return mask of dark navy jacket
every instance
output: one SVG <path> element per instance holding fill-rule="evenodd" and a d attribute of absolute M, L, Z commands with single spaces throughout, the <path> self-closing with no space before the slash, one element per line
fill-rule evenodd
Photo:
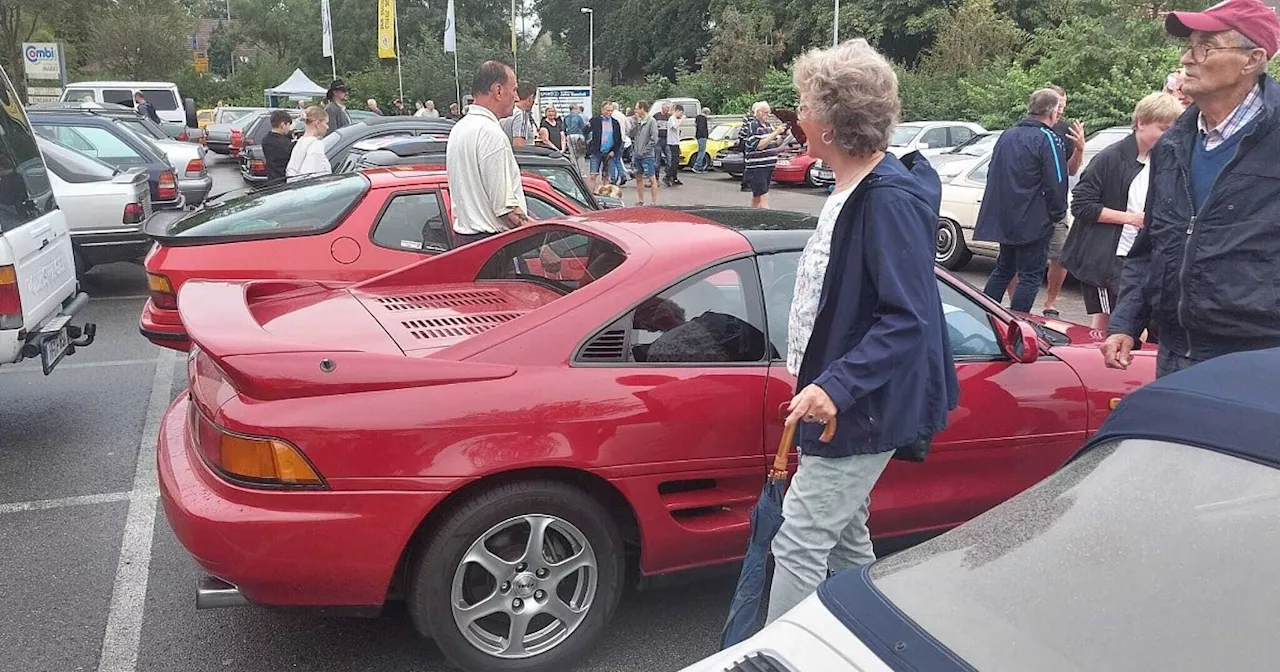
<path fill-rule="evenodd" d="M 1066 147 L 1060 136 L 1037 118 L 1028 117 L 1001 134 L 992 152 L 984 194 L 974 232 L 975 239 L 1009 245 L 1023 245 L 1047 239 L 1054 223 L 1064 219 L 1067 211 L 1068 168 Z"/>
<path fill-rule="evenodd" d="M 1196 214 L 1190 194 L 1189 175 L 1193 143 L 1199 142 L 1198 107 L 1192 105 L 1152 149 L 1150 161 L 1151 176 L 1146 209 L 1146 221 L 1125 264 L 1120 295 L 1110 320 L 1109 333 L 1138 336 L 1149 318 L 1159 328 L 1160 346 L 1199 361 L 1232 352 L 1280 346 L 1280 160 L 1280 84 L 1267 75 L 1261 78 L 1264 109 L 1250 129 L 1245 129 L 1236 154 L 1222 171 L 1201 210 Z"/>
<path fill-rule="evenodd" d="M 838 430 L 829 445 L 818 441 L 822 426 L 801 422 L 797 434 L 802 453 L 835 458 L 890 451 L 931 436 L 945 427 L 948 411 L 958 404 L 959 389 L 934 268 L 933 253 L 941 191 L 938 173 L 916 152 L 900 160 L 889 153 L 852 194 L 842 209 L 832 235 L 831 252 L 813 330 L 799 373 L 797 391 L 814 382 L 829 395 L 838 408 Z"/>

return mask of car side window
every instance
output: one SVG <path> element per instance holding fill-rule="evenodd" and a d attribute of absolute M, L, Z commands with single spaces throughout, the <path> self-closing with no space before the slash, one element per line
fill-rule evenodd
<path fill-rule="evenodd" d="M 585 206 L 589 205 L 588 197 L 570 172 L 570 168 L 551 166 L 521 166 L 522 171 L 536 174 L 544 178 L 559 192 Z"/>
<path fill-rule="evenodd" d="M 55 139 L 93 157 L 115 166 L 126 165 L 143 165 L 147 162 L 144 157 L 115 134 L 104 128 L 96 126 L 79 126 L 71 127 L 57 126 L 55 132 Z M 63 138 L 70 138 L 69 142 Z"/>
<path fill-rule="evenodd" d="M 958 146 L 970 140 L 975 134 L 973 130 L 967 127 L 961 126 L 954 126 L 949 129 L 950 139 L 949 146 Z"/>
<path fill-rule="evenodd" d="M 764 304 L 769 340 L 773 348 L 769 354 L 772 360 L 785 361 L 788 349 L 788 325 L 800 252 L 781 252 L 757 257 L 764 298 Z"/>
<path fill-rule="evenodd" d="M 920 144 L 927 144 L 929 148 L 934 148 L 947 147 L 947 129 L 943 127 L 931 129 L 925 132 L 921 138 Z"/>
<path fill-rule="evenodd" d="M 947 330 L 953 353 L 956 358 L 974 358 L 987 359 L 1003 356 L 1003 351 L 994 329 L 988 312 L 969 298 L 946 282 L 939 280 L 938 285 L 940 296 L 942 301 Z"/>
<path fill-rule="evenodd" d="M 373 240 L 379 246 L 397 250 L 441 252 L 452 248 L 438 192 L 394 195 L 376 224 L 372 234 Z"/>
<path fill-rule="evenodd" d="M 130 90 L 110 89 L 104 89 L 102 93 L 103 102 L 108 103 L 121 105 L 132 108 L 135 104 L 134 99 L 134 92 Z"/>
<path fill-rule="evenodd" d="M 639 363 L 669 363 L 700 364 L 764 362 L 767 346 L 761 316 L 755 314 L 754 302 L 747 297 L 757 291 L 754 280 L 755 270 L 750 260 L 738 260 L 711 268 L 642 302 L 632 313 L 629 361 Z"/>
<path fill-rule="evenodd" d="M 64 94 L 63 99 L 68 102 L 96 102 L 97 98 L 96 94 L 93 90 L 87 89 L 68 89 Z"/>
<path fill-rule="evenodd" d="M 530 192 L 526 191 L 525 196 L 531 218 L 538 220 L 553 218 L 569 214 L 559 207 Z"/>
<path fill-rule="evenodd" d="M 968 179 L 973 182 L 984 185 L 986 184 L 989 165 L 989 160 L 984 160 L 970 172 Z"/>
<path fill-rule="evenodd" d="M 6 77 L 0 80 L 0 231 L 12 230 L 49 212 L 56 206 L 47 172 L 21 103 Z"/>

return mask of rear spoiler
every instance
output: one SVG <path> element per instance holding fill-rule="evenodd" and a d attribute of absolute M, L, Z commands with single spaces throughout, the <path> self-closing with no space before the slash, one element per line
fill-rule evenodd
<path fill-rule="evenodd" d="M 422 387 L 499 379 L 512 376 L 517 368 L 507 365 L 407 357 L 403 353 L 331 348 L 320 344 L 282 338 L 264 330 L 250 308 L 252 304 L 289 294 L 294 297 L 325 296 L 340 289 L 309 281 L 208 282 L 193 281 L 185 283 L 179 294 L 179 312 L 193 344 L 213 360 L 237 390 L 254 399 L 273 400 Z"/>

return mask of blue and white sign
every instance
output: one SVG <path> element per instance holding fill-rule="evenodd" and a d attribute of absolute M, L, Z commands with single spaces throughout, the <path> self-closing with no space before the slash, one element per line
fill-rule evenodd
<path fill-rule="evenodd" d="M 62 74 L 58 43 L 22 43 L 22 50 L 25 74 L 28 79 L 47 80 L 61 80 Z"/>
<path fill-rule="evenodd" d="M 544 110 L 549 106 L 554 106 L 561 118 L 568 114 L 572 105 L 582 105 L 584 112 L 584 117 L 590 118 L 593 113 L 591 89 L 587 87 L 575 86 L 551 86 L 538 88 L 535 100 L 535 113 L 538 118 L 542 118 Z"/>

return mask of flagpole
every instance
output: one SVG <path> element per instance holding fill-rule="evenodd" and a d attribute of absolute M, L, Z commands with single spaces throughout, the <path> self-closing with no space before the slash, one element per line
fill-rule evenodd
<path fill-rule="evenodd" d="M 518 77 L 518 52 L 516 32 L 516 0 L 512 0 L 511 7 L 511 45 L 513 57 L 513 69 Z"/>
<path fill-rule="evenodd" d="M 393 4 L 394 11 L 393 16 L 395 35 L 395 49 L 397 64 L 397 70 L 399 85 L 399 97 L 402 103 L 404 102 L 403 87 L 403 79 L 400 49 L 401 45 L 399 32 L 398 9 L 398 5 Z"/>
<path fill-rule="evenodd" d="M 460 83 L 458 59 L 456 47 L 453 52 L 453 56 L 455 75 L 455 86 L 456 100 L 458 101 L 460 112 L 462 105 L 462 101 Z"/>

